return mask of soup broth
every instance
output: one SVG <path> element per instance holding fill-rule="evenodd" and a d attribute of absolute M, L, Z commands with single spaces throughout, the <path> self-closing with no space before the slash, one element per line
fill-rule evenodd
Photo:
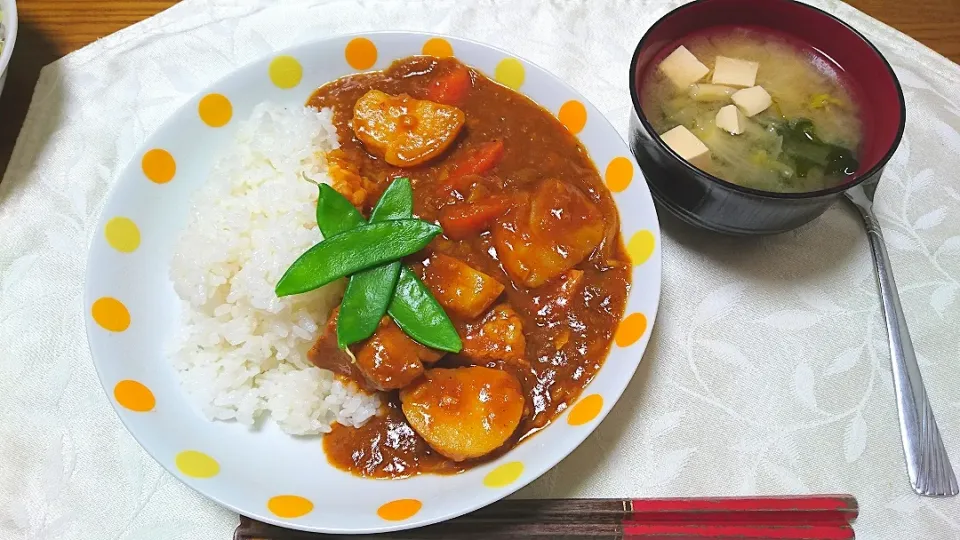
<path fill-rule="evenodd" d="M 661 135 L 682 125 L 710 150 L 690 161 L 706 172 L 733 183 L 761 190 L 779 192 L 806 192 L 833 187 L 853 175 L 858 167 L 856 156 L 862 137 L 858 104 L 833 64 L 813 51 L 800 48 L 779 37 L 748 29 L 738 28 L 691 37 L 681 44 L 710 71 L 696 80 L 698 72 L 692 68 L 693 85 L 679 84 L 664 68 L 664 60 L 647 74 L 641 93 L 641 105 L 644 115 Z M 757 112 L 744 107 L 733 94 L 747 85 L 712 84 L 718 56 L 758 63 L 753 91 L 760 86 L 770 97 L 770 105 Z M 718 126 L 718 112 L 729 106 L 725 114 L 736 115 L 739 134 Z"/>

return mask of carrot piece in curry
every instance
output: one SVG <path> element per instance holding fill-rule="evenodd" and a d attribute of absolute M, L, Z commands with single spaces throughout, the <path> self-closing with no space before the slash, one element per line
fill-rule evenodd
<path fill-rule="evenodd" d="M 440 211 L 439 221 L 447 237 L 453 240 L 461 240 L 478 234 L 488 229 L 496 219 L 505 213 L 510 206 L 510 199 L 506 197 L 493 195 L 474 202 L 466 202 L 446 206 Z"/>
<path fill-rule="evenodd" d="M 471 88 L 472 82 L 470 73 L 466 66 L 461 65 L 457 65 L 449 72 L 438 77 L 428 86 L 426 94 L 429 100 L 448 105 L 455 105 L 464 98 Z"/>
<path fill-rule="evenodd" d="M 469 186 L 468 178 L 473 175 L 482 175 L 490 172 L 498 165 L 503 158 L 505 151 L 505 146 L 503 142 L 498 140 L 478 144 L 471 149 L 463 156 L 456 161 L 450 170 L 446 179 L 441 186 L 442 190 L 449 192 L 455 190 L 460 191 Z"/>

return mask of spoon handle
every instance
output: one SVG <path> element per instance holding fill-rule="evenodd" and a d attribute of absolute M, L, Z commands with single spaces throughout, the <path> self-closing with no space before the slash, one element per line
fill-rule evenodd
<path fill-rule="evenodd" d="M 922 380 L 919 367 L 901 306 L 889 258 L 885 246 L 880 226 L 869 203 L 850 197 L 863 218 L 875 265 L 876 275 L 882 301 L 882 310 L 887 328 L 902 439 L 909 477 L 914 490 L 923 496 L 956 496 L 960 490 L 939 432 Z"/>

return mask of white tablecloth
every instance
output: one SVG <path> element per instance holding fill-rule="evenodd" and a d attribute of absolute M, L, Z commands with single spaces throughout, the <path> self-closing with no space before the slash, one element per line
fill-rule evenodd
<path fill-rule="evenodd" d="M 250 60 L 317 36 L 383 29 L 414 29 L 464 36 L 505 48 L 544 66 L 587 96 L 625 134 L 630 107 L 626 73 L 635 44 L 650 23 L 683 2 L 644 0 L 546 2 L 471 0 L 402 3 L 350 0 L 260 1 L 186 0 L 172 9 L 90 45 L 44 68 L 0 195 L 0 538 L 197 540 L 229 538 L 237 517 L 198 495 L 161 470 L 121 426 L 95 376 L 84 334 L 81 295 L 86 249 L 108 188 L 148 134 L 191 95 Z M 847 492 L 858 497 L 863 511 L 856 527 L 858 539 L 960 539 L 960 499 L 917 498 L 908 485 L 899 437 L 887 349 L 865 236 L 854 213 L 839 204 L 807 228 L 772 238 L 737 240 L 698 233 L 664 216 L 664 295 L 653 339 L 635 379 L 608 418 L 576 452 L 519 495 L 539 497 L 722 495 Z M 960 68 L 914 41 L 836 0 L 815 1 L 871 37 L 893 64 L 904 87 L 909 111 L 906 136 L 885 174 L 878 204 L 904 305 L 929 392 L 949 453 L 960 464 Z"/>

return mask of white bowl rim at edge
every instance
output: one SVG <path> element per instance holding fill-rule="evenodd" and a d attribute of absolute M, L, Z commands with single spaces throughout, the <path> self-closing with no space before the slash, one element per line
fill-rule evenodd
<path fill-rule="evenodd" d="M 3 12 L 3 16 L 2 23 L 5 30 L 3 50 L 0 53 L 0 74 L 5 73 L 11 59 L 18 31 L 18 17 L 16 0 L 0 0 L 0 8 Z"/>
<path fill-rule="evenodd" d="M 422 514 L 401 522 L 386 522 L 347 528 L 299 522 L 294 518 L 274 517 L 260 509 L 252 510 L 253 505 L 241 504 L 210 491 L 195 480 L 179 474 L 171 462 L 156 453 L 154 447 L 141 441 L 141 435 L 149 430 L 136 425 L 136 421 L 112 400 L 113 409 L 129 432 L 142 448 L 173 476 L 206 498 L 240 514 L 281 527 L 304 531 L 334 534 L 365 534 L 413 529 L 454 518 L 507 497 L 553 468 L 581 444 L 603 420 L 622 396 L 643 356 L 642 352 L 634 364 L 628 367 L 629 376 L 615 382 L 611 378 L 609 406 L 604 406 L 589 425 L 569 436 L 563 438 L 566 443 L 559 459 L 538 459 L 531 462 L 529 472 L 509 486 L 501 488 L 494 498 L 477 503 L 464 504 L 456 509 Z M 519 55 L 479 41 L 430 32 L 397 30 L 332 35 L 315 38 L 272 52 L 270 56 L 304 50 L 331 42 L 344 41 L 355 37 L 382 38 L 424 38 L 439 37 L 519 60 L 568 94 L 582 101 L 597 116 L 603 132 L 614 133 L 625 151 L 629 152 L 626 142 L 610 123 L 585 97 L 558 76 Z M 662 255 L 660 247 L 660 227 L 656 209 L 649 199 L 654 234 L 657 240 L 649 260 L 658 277 L 650 282 L 652 306 L 644 312 L 648 316 L 645 334 L 637 343 L 643 352 L 647 350 L 658 311 L 662 284 Z M 270 58 L 265 56 L 238 67 L 222 78 L 204 89 L 198 95 L 220 87 L 234 79 L 241 80 L 239 74 Z M 148 145 L 168 128 L 170 123 L 179 122 L 183 112 L 195 106 L 196 96 L 171 114 L 165 121 L 143 144 Z M 85 273 L 87 277 L 84 294 L 84 305 L 90 305 L 93 292 L 90 286 L 90 268 L 95 259 L 94 246 L 90 246 Z M 106 206 L 111 204 L 129 169 L 136 170 L 136 162 L 130 161 L 124 168 L 106 198 Z M 106 393 L 111 394 L 95 351 L 91 350 L 94 365 Z M 643 176 L 634 162 L 637 177 L 634 181 L 645 194 L 641 198 L 650 199 Z M 88 342 L 93 343 L 90 320 L 88 315 L 86 325 Z M 108 214 L 104 213 L 99 218 L 101 229 Z M 591 154 L 591 159 L 599 169 L 599 162 Z M 106 242 L 100 237 L 94 244 Z"/>

